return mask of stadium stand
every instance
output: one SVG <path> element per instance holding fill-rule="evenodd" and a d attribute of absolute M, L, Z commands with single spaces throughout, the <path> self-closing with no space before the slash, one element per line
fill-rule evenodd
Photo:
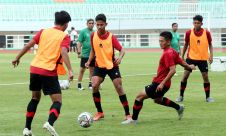
<path fill-rule="evenodd" d="M 109 22 L 108 29 L 116 33 L 118 33 L 119 37 L 134 37 L 134 39 L 140 39 L 142 34 L 149 35 L 143 37 L 153 37 L 153 33 L 156 35 L 159 31 L 169 29 L 172 22 L 176 22 L 179 24 L 180 32 L 182 33 L 181 37 L 183 38 L 183 34 L 185 30 L 192 27 L 191 21 L 193 16 L 197 14 L 203 15 L 204 19 L 204 27 L 212 31 L 214 38 L 212 39 L 217 39 L 216 44 L 221 47 L 221 38 L 226 32 L 226 2 L 223 0 L 217 0 L 213 1 L 209 0 L 0 0 L 0 24 L 1 22 L 0 31 L 1 29 L 0 35 L 6 36 L 6 40 L 12 35 L 16 35 L 19 33 L 23 35 L 28 35 L 30 31 L 37 31 L 44 27 L 51 27 L 53 20 L 53 13 L 57 11 L 64 10 L 68 11 L 72 17 L 71 26 L 76 26 L 77 31 L 84 27 L 84 21 L 89 18 L 94 18 L 98 13 L 106 13 Z M 155 43 L 151 43 L 152 39 L 149 38 L 149 42 L 148 47 L 157 44 Z M 119 41 L 125 42 L 126 38 L 123 38 Z M 9 46 L 12 47 L 16 47 L 20 48 L 22 46 Z M 134 44 L 140 43 L 134 40 Z M 139 34 L 138 38 L 135 34 Z M 125 45 L 129 45 L 126 42 Z"/>

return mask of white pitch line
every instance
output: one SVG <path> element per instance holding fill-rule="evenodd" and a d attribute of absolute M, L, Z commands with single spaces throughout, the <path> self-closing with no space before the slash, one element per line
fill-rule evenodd
<path fill-rule="evenodd" d="M 121 77 L 129 77 L 142 76 L 147 76 L 156 75 L 156 73 L 152 73 L 148 74 L 140 74 L 126 75 Z M 20 85 L 29 84 L 29 82 L 21 82 L 19 83 L 10 83 L 0 84 L 0 86 L 7 86 L 16 85 Z M 177 73 L 181 73 L 185 71 L 177 71 Z M 85 78 L 83 79 L 87 80 L 90 78 Z M 74 79 L 74 81 L 77 81 L 77 79 Z M 196 71 L 198 70 L 193 70 Z M 110 77 L 105 77 L 108 78 Z"/>

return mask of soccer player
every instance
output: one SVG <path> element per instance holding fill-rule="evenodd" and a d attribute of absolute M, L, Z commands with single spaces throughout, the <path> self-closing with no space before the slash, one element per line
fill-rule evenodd
<path fill-rule="evenodd" d="M 92 19 L 88 19 L 87 22 L 87 28 L 86 28 L 82 30 L 81 31 L 78 38 L 78 44 L 77 48 L 78 50 L 77 55 L 78 53 L 78 58 L 81 58 L 80 65 L 80 69 L 78 77 L 78 82 L 77 86 L 78 90 L 84 90 L 83 86 L 82 85 L 82 80 L 84 73 L 86 69 L 85 64 L 88 60 L 91 48 L 90 37 L 90 35 L 93 31 L 94 24 L 94 20 Z M 92 90 L 92 84 L 91 79 L 92 77 L 95 64 L 95 60 L 92 60 L 89 66 L 89 77 L 90 79 L 88 87 Z"/>
<path fill-rule="evenodd" d="M 53 126 L 59 115 L 62 103 L 62 98 L 60 86 L 58 80 L 58 73 L 64 73 L 65 71 L 62 65 L 62 58 L 66 65 L 68 72 L 69 80 L 73 80 L 73 73 L 69 58 L 67 53 L 68 53 L 70 45 L 70 37 L 64 32 L 68 26 L 69 21 L 71 21 L 70 15 L 65 11 L 55 12 L 55 27 L 51 28 L 45 29 L 40 30 L 30 42 L 23 48 L 12 62 L 15 68 L 18 64 L 19 66 L 20 59 L 28 50 L 36 44 L 38 44 L 38 52 L 33 60 L 30 65 L 30 83 L 29 87 L 32 92 L 32 97 L 27 107 L 26 120 L 25 129 L 24 127 L 23 134 L 25 136 L 32 136 L 31 125 L 32 121 L 36 112 L 37 107 L 39 102 L 41 98 L 41 88 L 43 91 L 44 95 L 49 95 L 53 103 L 49 111 L 49 115 L 48 122 L 44 123 L 43 128 L 47 130 L 52 136 L 58 136 L 58 135 Z"/>
<path fill-rule="evenodd" d="M 122 86 L 121 74 L 120 73 L 118 64 L 119 65 L 125 53 L 125 51 L 124 50 L 114 35 L 105 29 L 106 25 L 107 27 L 106 16 L 103 14 L 98 14 L 95 19 L 96 23 L 97 31 L 91 34 L 91 44 L 92 46 L 89 58 L 86 64 L 85 63 L 86 67 L 88 67 L 95 56 L 95 65 L 94 72 L 92 77 L 93 99 L 98 112 L 95 115 L 93 119 L 96 121 L 102 118 L 104 118 L 104 113 L 102 109 L 101 102 L 101 96 L 99 90 L 99 88 L 100 84 L 104 81 L 106 74 L 110 77 L 119 96 L 120 101 L 124 108 L 125 114 L 126 119 L 127 119 L 131 118 L 129 110 L 129 107 L 126 95 Z M 119 57 L 115 59 L 114 51 L 115 49 L 119 51 Z"/>
<path fill-rule="evenodd" d="M 173 37 L 171 43 L 171 47 L 177 52 L 179 53 L 177 54 L 181 54 L 180 51 L 180 47 L 179 43 L 180 37 L 179 33 L 177 32 L 178 28 L 178 24 L 176 23 L 172 23 L 172 29 L 171 33 Z"/>
<path fill-rule="evenodd" d="M 76 40 L 78 36 L 78 34 L 73 26 L 72 28 L 71 26 L 70 37 L 70 41 L 71 39 L 70 46 L 70 52 L 72 52 L 73 50 L 73 52 L 77 51 L 77 45 Z M 75 49 L 76 49 L 76 50 L 75 51 Z"/>
<path fill-rule="evenodd" d="M 169 89 L 171 85 L 171 80 L 172 76 L 176 73 L 176 65 L 179 64 L 184 67 L 191 70 L 191 69 L 195 69 L 195 65 L 189 65 L 180 58 L 178 53 L 172 48 L 170 47 L 170 43 L 172 39 L 172 35 L 170 32 L 167 31 L 160 33 L 159 41 L 161 49 L 163 49 L 163 52 L 161 57 L 159 63 L 157 74 L 157 76 L 153 78 L 153 80 L 151 84 L 146 86 L 145 89 L 138 94 L 135 100 L 133 108 L 133 113 L 132 118 L 126 120 L 121 123 L 124 124 L 135 123 L 137 122 L 139 113 L 142 108 L 144 99 L 152 98 L 153 99 L 155 103 L 165 106 L 174 108 L 178 113 L 179 119 L 181 119 L 183 115 L 184 107 L 177 104 L 166 97 L 164 97 L 164 95 Z"/>
<path fill-rule="evenodd" d="M 213 60 L 213 53 L 212 40 L 210 32 L 207 30 L 202 28 L 203 22 L 202 24 L 203 18 L 201 15 L 195 15 L 197 16 L 193 17 L 193 22 L 194 28 L 191 29 L 186 32 L 185 41 L 184 47 L 182 53 L 182 59 L 184 59 L 184 56 L 188 48 L 188 50 L 186 62 L 189 64 L 193 64 L 197 66 L 201 72 L 203 78 L 204 84 L 203 82 L 204 89 L 206 96 L 206 102 L 214 102 L 214 99 L 210 97 L 210 82 L 208 76 L 208 66 L 207 61 L 208 59 L 210 64 L 211 64 Z M 182 78 L 180 88 L 180 96 L 175 100 L 178 102 L 182 102 L 184 99 L 184 92 L 186 88 L 187 84 L 187 80 L 192 70 L 187 69 L 185 68 L 183 77 Z M 208 50 L 209 49 L 210 54 L 209 56 Z"/>

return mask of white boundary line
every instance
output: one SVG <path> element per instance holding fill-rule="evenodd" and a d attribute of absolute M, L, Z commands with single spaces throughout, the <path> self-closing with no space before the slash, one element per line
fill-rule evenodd
<path fill-rule="evenodd" d="M 128 75 L 122 76 L 122 78 L 127 77 L 143 76 L 149 76 L 157 74 L 155 73 L 152 73 L 148 74 L 138 74 Z M 19 83 L 10 83 L 0 84 L 0 86 L 7 86 L 16 85 L 20 85 L 29 84 L 29 82 L 21 82 Z M 182 73 L 185 71 L 177 71 L 177 73 Z M 85 78 L 83 79 L 87 80 L 90 78 Z M 77 79 L 74 79 L 75 82 Z M 195 70 L 193 71 L 197 71 L 199 70 Z M 105 77 L 108 78 L 110 77 Z"/>

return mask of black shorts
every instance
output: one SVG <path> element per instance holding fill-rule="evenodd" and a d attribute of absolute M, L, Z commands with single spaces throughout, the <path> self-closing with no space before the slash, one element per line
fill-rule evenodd
<path fill-rule="evenodd" d="M 30 77 L 30 82 L 29 89 L 32 91 L 41 91 L 42 88 L 44 95 L 59 94 L 61 94 L 61 90 L 58 79 L 58 76 L 44 76 L 37 74 L 32 74 L 31 72 Z"/>
<path fill-rule="evenodd" d="M 112 81 L 117 78 L 121 78 L 121 75 L 118 67 L 113 67 L 113 68 L 109 70 L 104 68 L 95 67 L 94 70 L 93 76 L 98 76 L 104 79 L 105 79 L 105 76 L 108 75 L 111 79 Z"/>
<path fill-rule="evenodd" d="M 187 58 L 186 61 L 189 65 L 194 64 L 192 65 L 198 66 L 199 70 L 202 72 L 208 72 L 208 65 L 207 61 L 203 60 L 194 60 Z M 192 72 L 192 70 L 184 69 L 191 72 Z"/>
<path fill-rule="evenodd" d="M 75 41 L 71 41 L 70 43 L 70 47 L 77 47 L 77 43 Z"/>
<path fill-rule="evenodd" d="M 88 60 L 88 58 L 81 58 L 80 65 L 80 67 L 85 68 L 86 68 L 85 65 L 85 64 Z M 93 59 L 90 64 L 89 66 L 92 67 L 96 66 L 95 65 L 95 59 Z"/>
<path fill-rule="evenodd" d="M 145 91 L 148 96 L 149 97 L 153 99 L 159 98 L 163 97 L 165 93 L 169 90 L 169 87 L 164 86 L 162 90 L 163 91 L 157 91 L 157 86 L 158 88 L 159 83 L 151 82 L 153 83 L 147 86 L 145 86 Z"/>

